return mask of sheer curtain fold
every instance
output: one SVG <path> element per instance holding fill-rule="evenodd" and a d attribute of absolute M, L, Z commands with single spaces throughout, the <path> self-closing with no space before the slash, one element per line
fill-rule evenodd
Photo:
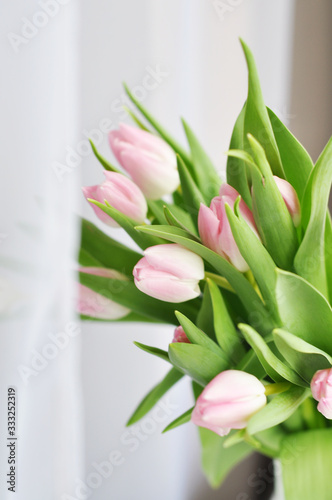
<path fill-rule="evenodd" d="M 21 500 L 60 500 L 65 493 L 74 493 L 76 478 L 83 475 L 82 402 L 80 371 L 80 335 L 69 335 L 70 325 L 80 326 L 73 315 L 74 279 L 73 270 L 78 234 L 74 212 L 76 208 L 77 173 L 73 173 L 60 183 L 55 173 L 55 161 L 62 162 L 67 148 L 76 138 L 79 119 L 79 48 L 80 24 L 79 5 L 74 2 L 48 2 L 45 8 L 31 0 L 12 3 L 3 2 L 1 20 L 2 42 L 0 48 L 2 64 L 1 99 L 1 137 L 5 139 L 2 146 L 1 221 L 0 232 L 5 235 L 0 247 L 0 262 L 3 285 L 1 289 L 2 301 L 0 325 L 1 401 L 1 443 L 6 439 L 6 397 L 8 385 L 15 387 L 17 394 L 17 432 L 16 497 L 8 488 L 6 481 L 2 480 L 0 486 L 0 498 L 17 498 Z M 1 449 L 1 470 L 7 474 L 9 468 L 6 450 Z"/>

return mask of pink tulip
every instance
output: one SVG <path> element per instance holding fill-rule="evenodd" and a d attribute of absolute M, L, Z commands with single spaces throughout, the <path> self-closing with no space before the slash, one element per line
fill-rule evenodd
<path fill-rule="evenodd" d="M 179 185 L 179 178 L 177 167 L 176 155 L 164 140 L 146 131 L 124 124 L 120 124 L 119 130 L 114 130 L 109 133 L 109 141 L 112 151 L 123 168 L 140 188 L 147 198 L 152 200 L 159 199 L 166 194 L 171 193 L 176 190 Z"/>
<path fill-rule="evenodd" d="M 179 326 L 175 329 L 174 334 L 174 336 L 172 342 L 173 343 L 190 343 L 190 341 L 187 336 L 182 327 L 183 326 Z"/>
<path fill-rule="evenodd" d="M 232 187 L 225 183 L 220 187 L 220 195 L 212 199 L 209 209 L 205 204 L 201 204 L 198 217 L 198 228 L 203 244 L 215 252 L 221 255 L 232 263 L 236 268 L 242 272 L 246 272 L 249 268 L 242 256 L 233 237 L 230 225 L 226 213 L 225 206 L 226 202 L 232 209 L 236 200 L 240 194 Z M 253 215 L 245 202 L 241 199 L 239 206 L 240 213 L 257 237 L 259 237 Z"/>
<path fill-rule="evenodd" d="M 130 309 L 127 308 L 111 300 L 83 285 L 79 284 L 78 289 L 77 312 L 80 314 L 100 319 L 111 320 L 116 320 L 125 317 L 130 313 Z M 78 270 L 85 273 L 124 281 L 128 281 L 128 278 L 122 274 L 114 270 L 95 267 L 83 267 Z"/>
<path fill-rule="evenodd" d="M 194 409 L 191 418 L 194 424 L 207 428 L 221 436 L 227 435 L 231 429 L 241 429 L 246 427 L 249 419 L 266 405 L 267 399 L 265 395 L 265 387 L 257 378 L 252 375 L 245 372 L 234 370 L 227 370 L 217 375 L 205 388 L 198 398 Z"/>
<path fill-rule="evenodd" d="M 299 225 L 301 217 L 300 212 L 301 213 L 299 200 L 296 192 L 292 185 L 287 181 L 276 176 L 274 176 L 274 179 L 290 214 L 296 227 Z"/>
<path fill-rule="evenodd" d="M 327 419 L 332 419 L 332 368 L 326 369 L 317 371 L 313 377 L 311 383 L 311 389 L 313 397 L 315 400 L 319 401 L 317 408 Z"/>
<path fill-rule="evenodd" d="M 200 295 L 199 281 L 204 278 L 204 264 L 202 259 L 196 254 L 177 244 L 163 244 L 147 248 L 144 253 L 144 256 L 136 265 L 133 272 L 135 283 L 138 289 L 148 295 L 163 301 L 175 303 L 183 302 L 194 298 Z"/>
<path fill-rule="evenodd" d="M 136 185 L 131 180 L 120 173 L 105 171 L 106 181 L 99 185 L 91 186 L 82 188 L 84 195 L 87 199 L 92 199 L 104 204 L 105 200 L 113 207 L 130 218 L 139 223 L 144 223 L 147 213 L 147 204 L 144 195 Z M 113 227 L 120 227 L 115 221 L 96 205 L 92 204 L 92 207 L 99 218 L 107 224 Z"/>

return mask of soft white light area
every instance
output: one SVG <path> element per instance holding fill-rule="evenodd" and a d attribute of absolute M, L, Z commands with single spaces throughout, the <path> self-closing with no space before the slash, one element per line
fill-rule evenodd
<path fill-rule="evenodd" d="M 76 220 L 74 214 L 79 184 L 74 174 L 68 183 L 59 183 L 52 167 L 55 160 L 60 159 L 67 143 L 74 140 L 80 119 L 78 98 L 79 92 L 78 70 L 79 64 L 79 13 L 76 2 L 59 6 L 53 17 L 46 15 L 37 2 L 30 0 L 1 3 L 1 48 L 2 74 L 0 98 L 1 106 L 1 169 L 2 175 L 0 205 L 1 221 L 0 232 L 2 236 L 0 247 L 1 285 L 0 353 L 1 379 L 0 383 L 1 427 L 0 467 L 2 474 L 0 485 L 0 499 L 39 500 L 61 499 L 62 494 L 73 489 L 76 477 L 82 474 L 84 449 L 80 368 L 81 335 L 69 336 L 70 322 L 80 326 L 73 314 L 73 277 L 72 272 L 77 240 Z M 7 440 L 7 386 L 15 386 L 17 395 L 16 418 L 17 437 L 16 448 L 16 493 L 7 490 L 6 475 L 9 471 Z M 32 19 L 44 27 L 39 29 L 33 28 Z M 29 36 L 23 38 L 22 31 Z"/>

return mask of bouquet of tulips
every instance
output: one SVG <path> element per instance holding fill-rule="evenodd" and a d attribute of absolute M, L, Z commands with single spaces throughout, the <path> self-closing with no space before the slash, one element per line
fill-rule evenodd
<path fill-rule="evenodd" d="M 242 42 L 249 73 L 248 97 L 236 121 L 227 155 L 227 183 L 222 183 L 209 158 L 188 125 L 183 122 L 190 152 L 185 151 L 140 104 L 126 86 L 126 91 L 136 110 L 129 110 L 136 126 L 123 125 L 109 134 L 110 146 L 120 166 L 116 167 L 100 155 L 92 143 L 94 153 L 105 170 L 105 181 L 101 185 L 83 188 L 83 192 L 98 218 L 110 226 L 123 228 L 142 252 L 131 249 L 109 237 L 90 222 L 83 220 L 80 256 L 80 285 L 78 307 L 83 319 L 167 323 L 175 326 L 174 337 L 166 350 L 137 343 L 138 347 L 170 364 L 170 369 L 138 406 L 127 424 L 132 425 L 148 413 L 164 394 L 185 375 L 192 379 L 195 405 L 167 426 L 169 430 L 191 421 L 199 427 L 204 471 L 211 485 L 217 487 L 232 467 L 254 450 L 280 460 L 286 500 L 331 499 L 330 466 L 332 451 L 332 313 L 330 303 L 332 295 L 332 229 L 328 203 L 332 174 L 332 140 L 328 143 L 315 165 L 304 148 L 270 109 L 265 106 L 253 57 L 247 46 Z"/>

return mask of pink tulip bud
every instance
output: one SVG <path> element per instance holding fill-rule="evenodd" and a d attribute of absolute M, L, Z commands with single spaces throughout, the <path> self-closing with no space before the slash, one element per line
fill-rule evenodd
<path fill-rule="evenodd" d="M 136 265 L 133 272 L 135 283 L 138 289 L 148 295 L 163 301 L 175 303 L 183 302 L 194 298 L 200 295 L 199 281 L 204 278 L 204 264 L 202 259 L 196 254 L 177 244 L 163 244 L 148 248 L 144 252 L 144 256 Z"/>
<path fill-rule="evenodd" d="M 106 181 L 99 185 L 91 186 L 82 188 L 84 195 L 87 199 L 93 199 L 104 204 L 105 200 L 113 207 L 136 222 L 141 223 L 145 221 L 147 213 L 147 204 L 144 195 L 136 185 L 129 179 L 120 173 L 105 171 Z M 97 206 L 92 203 L 92 207 L 99 218 L 107 224 L 113 227 L 119 227 L 117 223 Z"/>
<path fill-rule="evenodd" d="M 191 418 L 194 424 L 207 428 L 221 436 L 227 435 L 231 429 L 241 429 L 246 427 L 249 419 L 266 405 L 267 399 L 265 395 L 265 387 L 257 378 L 252 375 L 245 372 L 234 370 L 227 370 L 217 375 L 205 388 L 198 398 L 194 409 Z"/>
<path fill-rule="evenodd" d="M 79 284 L 78 289 L 77 312 L 80 314 L 100 319 L 109 320 L 116 320 L 125 317 L 130 313 L 130 309 L 127 308 L 111 300 L 83 285 Z M 95 267 L 83 267 L 78 270 L 85 273 L 124 281 L 128 281 L 128 278 L 124 275 L 114 270 Z"/>
<path fill-rule="evenodd" d="M 313 377 L 311 383 L 311 389 L 313 397 L 315 400 L 319 401 L 317 408 L 327 419 L 332 419 L 332 368 L 317 371 Z"/>
<path fill-rule="evenodd" d="M 230 225 L 226 213 L 225 206 L 226 202 L 232 209 L 236 200 L 240 194 L 234 188 L 227 184 L 223 184 L 220 189 L 220 195 L 212 199 L 209 209 L 205 204 L 201 204 L 198 217 L 198 228 L 203 244 L 215 252 L 221 255 L 228 260 L 241 272 L 246 272 L 249 268 L 242 256 L 233 237 Z M 239 206 L 239 210 L 242 216 L 259 239 L 259 237 L 253 215 L 245 202 L 241 199 Z"/>
<path fill-rule="evenodd" d="M 182 327 L 183 326 L 179 326 L 175 329 L 174 334 L 174 336 L 172 342 L 173 343 L 190 343 L 190 341 L 187 336 Z"/>
<path fill-rule="evenodd" d="M 152 200 L 159 199 L 166 194 L 172 193 L 179 185 L 179 178 L 177 167 L 176 155 L 164 140 L 146 131 L 124 124 L 120 124 L 119 130 L 114 130 L 109 133 L 109 141 L 112 151 L 123 168 L 140 188 L 147 198 Z"/>
<path fill-rule="evenodd" d="M 300 213 L 301 213 L 299 200 L 296 192 L 292 185 L 287 181 L 276 176 L 274 176 L 274 179 L 290 214 L 296 227 L 299 225 L 301 217 Z"/>

